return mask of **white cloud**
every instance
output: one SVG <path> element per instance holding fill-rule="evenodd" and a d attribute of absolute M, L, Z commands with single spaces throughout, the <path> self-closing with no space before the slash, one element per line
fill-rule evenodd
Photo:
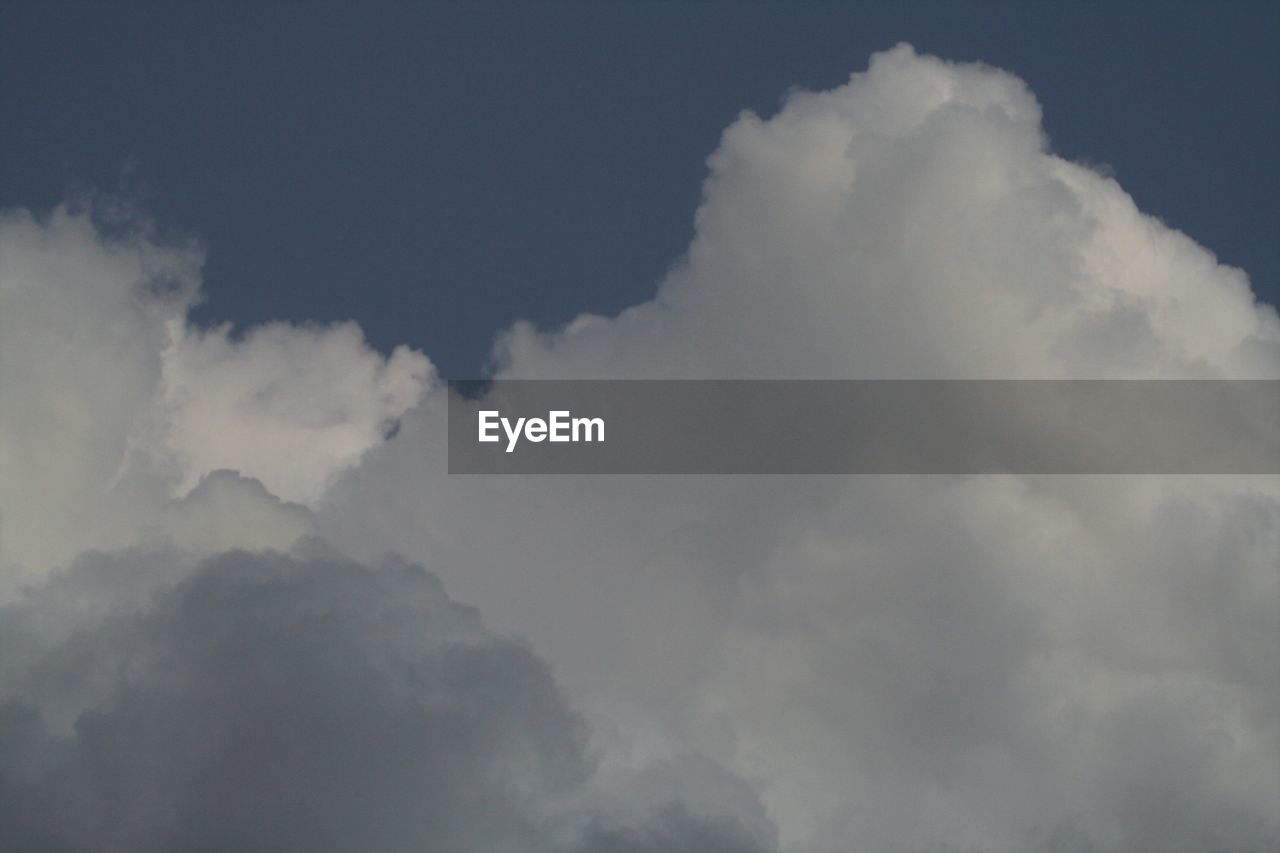
<path fill-rule="evenodd" d="M 185 324 L 201 257 L 194 247 L 163 247 L 144 231 L 103 239 L 87 216 L 59 210 L 46 222 L 11 213 L 0 228 L 0 571 L 40 574 L 90 547 L 215 552 L 231 546 L 282 548 L 313 530 L 362 559 L 391 549 L 431 567 L 458 598 L 477 604 L 500 635 L 526 635 L 591 720 L 602 769 L 574 837 L 599 849 L 659 849 L 680 837 L 743 848 L 776 825 L 785 851 L 1262 851 L 1280 839 L 1280 576 L 1280 485 L 1274 477 L 451 478 L 444 474 L 443 405 L 424 357 L 401 349 L 387 360 L 369 350 L 354 327 L 197 330 Z M 613 318 L 583 317 L 557 331 L 516 324 L 494 348 L 500 375 L 572 377 L 1280 377 L 1280 320 L 1252 297 L 1245 275 L 1138 210 L 1115 182 L 1047 151 L 1037 102 L 1017 77 L 983 66 L 950 64 L 897 47 L 832 92 L 794 94 L 775 117 L 741 116 L 712 156 L 693 245 L 652 299 Z M 285 597 L 317 595 L 359 624 L 337 634 L 340 654 L 385 640 L 378 607 L 344 609 L 327 582 L 286 574 Z M 283 558 L 237 557 L 254 571 L 208 582 L 257 590 L 224 616 L 237 625 Z M 78 562 L 72 589 L 90 600 L 92 567 L 115 556 Z M 163 619 L 134 626 L 160 650 L 173 647 Z M 13 692 L 53 719 L 62 699 Z M 83 687 L 113 668 L 88 666 L 64 682 Z M 297 625 L 297 613 L 284 602 L 263 624 Z M 178 590 L 147 611 L 162 616 L 190 594 Z M 141 707 L 157 725 L 173 717 L 160 702 Z M 742 836 L 717 830 L 724 815 L 753 830 Z M 680 789 L 676 804 L 651 801 L 654 788 Z M 53 789 L 21 781 L 31 797 Z"/>
<path fill-rule="evenodd" d="M 1279 656 L 1280 485 L 1274 477 L 1192 478 L 451 478 L 444 476 L 442 400 L 432 397 L 321 502 L 327 534 L 353 551 L 448 555 L 441 577 L 502 629 L 526 634 L 603 716 L 654 729 L 639 748 L 657 754 L 693 747 L 754 782 L 790 850 L 1262 850 L 1280 834 L 1280 684 L 1272 662 Z M 950 64 L 897 47 L 836 91 L 793 95 L 774 118 L 740 117 L 712 156 L 693 245 L 651 301 L 611 318 L 584 316 L 558 331 L 517 324 L 498 339 L 499 377 L 1280 377 L 1280 324 L 1273 308 L 1256 303 L 1243 272 L 1218 265 L 1208 251 L 1139 211 L 1115 182 L 1047 151 L 1036 101 L 1016 77 L 983 66 Z"/>
<path fill-rule="evenodd" d="M 204 331 L 176 324 L 172 343 L 165 353 L 159 405 L 162 423 L 159 452 L 170 454 L 184 474 L 179 488 L 185 491 L 210 470 L 233 468 L 261 480 L 276 496 L 305 503 L 319 499 L 333 475 L 355 464 L 365 451 L 379 443 L 403 413 L 417 404 L 433 376 L 430 364 L 421 354 L 401 345 L 386 359 L 368 347 L 358 326 L 351 322 L 327 327 L 299 327 L 280 322 L 251 328 L 237 341 L 227 326 Z"/>
<path fill-rule="evenodd" d="M 103 236 L 87 212 L 62 207 L 41 221 L 22 211 L 6 213 L 0 223 L 0 566 L 19 564 L 34 572 L 65 560 L 89 545 L 105 547 L 127 544 L 133 506 L 159 500 L 155 483 L 124 477 L 134 425 L 147 408 L 160 377 L 167 320 L 182 316 L 196 296 L 202 253 L 195 245 L 163 246 L 146 229 L 135 227 L 113 240 Z"/>
<path fill-rule="evenodd" d="M 38 576 L 88 548 L 115 548 L 167 535 L 212 550 L 237 546 L 288 546 L 302 528 L 297 507 L 275 526 L 262 520 L 278 516 L 279 500 L 314 501 L 335 474 L 356 463 L 419 399 L 433 376 L 430 364 L 421 354 L 401 346 L 386 359 L 369 348 L 354 323 L 318 327 L 275 324 L 252 328 L 236 340 L 227 327 L 200 329 L 187 324 L 186 313 L 199 298 L 199 272 L 204 256 L 198 244 L 166 244 L 136 215 L 98 205 L 57 208 L 43 221 L 19 210 L 0 219 L 0 597 L 19 580 Z M 235 470 L 266 485 L 271 494 L 222 479 L 208 485 L 197 499 L 239 509 L 211 514 L 171 503 L 219 468 Z"/>
<path fill-rule="evenodd" d="M 1205 249 L 1139 212 L 1115 182 L 1046 152 L 1037 102 L 1019 79 L 998 70 L 922 57 L 902 46 L 872 58 L 870 69 L 833 91 L 796 94 L 768 121 L 747 112 L 723 133 L 697 215 L 697 233 L 682 264 L 661 283 L 656 298 L 611 320 L 587 317 L 549 335 L 521 323 L 503 335 L 496 354 L 510 376 L 939 378 L 1275 376 L 1280 360 L 1280 323 L 1273 308 L 1257 305 L 1242 271 L 1219 266 Z"/>

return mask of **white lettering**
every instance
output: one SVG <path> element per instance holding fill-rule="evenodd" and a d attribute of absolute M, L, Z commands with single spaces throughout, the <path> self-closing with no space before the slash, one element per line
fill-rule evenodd
<path fill-rule="evenodd" d="M 538 443 L 548 440 L 555 443 L 604 442 L 604 420 L 600 418 L 573 418 L 568 410 L 554 410 L 549 412 L 546 420 L 539 418 L 517 418 L 514 422 L 496 410 L 480 410 L 478 414 L 478 441 L 482 443 L 495 443 L 500 441 L 498 427 L 506 434 L 507 444 L 505 452 L 512 453 L 522 437 L 529 442 Z"/>
<path fill-rule="evenodd" d="M 602 418 L 574 418 L 572 422 L 572 442 L 583 442 L 604 441 L 604 422 Z M 583 429 L 584 437 L 579 437 L 579 427 Z"/>
<path fill-rule="evenodd" d="M 520 431 L 525 422 L 525 418 L 518 418 L 513 429 L 510 422 L 507 418 L 501 418 L 501 422 L 509 440 L 506 450 L 507 454 L 513 452 L 519 436 Z"/>
<path fill-rule="evenodd" d="M 554 410 L 549 413 L 550 433 L 549 438 L 551 442 L 556 443 L 568 442 L 571 440 L 569 431 L 570 425 L 569 417 L 571 412 L 564 410 Z"/>
<path fill-rule="evenodd" d="M 478 418 L 479 426 L 479 432 L 478 441 L 482 443 L 494 443 L 499 441 L 499 437 L 496 433 L 498 425 L 496 421 L 500 413 L 495 410 L 481 410 Z"/>

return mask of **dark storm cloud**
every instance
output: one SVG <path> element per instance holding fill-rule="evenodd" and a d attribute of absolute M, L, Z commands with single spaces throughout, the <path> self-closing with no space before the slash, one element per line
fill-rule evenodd
<path fill-rule="evenodd" d="M 374 569 L 327 556 L 298 557 L 230 552 L 188 568 L 182 558 L 158 553 L 92 554 L 0 612 L 0 848 L 14 850 L 118 851 L 198 850 L 467 851 L 698 849 L 755 851 L 768 848 L 673 804 L 654 812 L 661 828 L 620 829 L 581 811 L 580 798 L 593 775 L 585 724 L 568 706 L 546 665 L 521 643 L 489 634 L 475 611 L 450 601 L 436 578 L 421 568 L 394 561 Z"/>

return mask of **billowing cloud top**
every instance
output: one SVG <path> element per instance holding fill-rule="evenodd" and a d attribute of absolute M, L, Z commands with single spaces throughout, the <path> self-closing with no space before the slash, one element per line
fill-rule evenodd
<path fill-rule="evenodd" d="M 410 349 L 374 353 L 354 325 L 201 329 L 185 316 L 199 294 L 200 247 L 167 244 L 131 220 L 102 223 L 101 210 L 64 207 L 43 218 L 15 210 L 0 220 L 0 601 L 0 794 L 0 846 L 53 850 L 278 849 L 889 851 L 1264 851 L 1280 846 L 1280 486 L 1275 477 L 465 478 L 445 476 L 442 404 L 429 361 Z M 693 243 L 649 301 L 611 318 L 584 316 L 556 331 L 517 324 L 497 337 L 493 371 L 508 377 L 1280 377 L 1280 319 L 1253 297 L 1246 276 L 1138 209 L 1114 180 L 1051 154 L 1040 125 L 1040 105 L 1017 77 L 985 66 L 950 64 L 897 46 L 834 91 L 793 93 L 774 117 L 740 116 L 712 156 Z"/>
<path fill-rule="evenodd" d="M 1280 361 L 1280 323 L 1273 308 L 1257 305 L 1243 272 L 1217 265 L 1211 253 L 1138 211 L 1116 182 L 1047 152 L 1037 103 L 1020 79 L 996 70 L 920 57 L 905 45 L 872 58 L 869 70 L 832 92 L 798 92 L 768 121 L 747 112 L 726 131 L 710 165 L 694 243 L 651 301 L 610 320 L 586 315 L 551 336 L 520 323 L 499 340 L 497 361 L 510 375 L 756 378 L 1274 377 Z"/>
<path fill-rule="evenodd" d="M 63 206 L 42 221 L 23 211 L 7 213 L 0 224 L 0 473 L 0 557 L 35 570 L 63 562 L 83 548 L 128 545 L 171 496 L 186 494 L 210 471 L 232 469 L 250 474 L 284 501 L 315 501 L 335 474 L 357 462 L 423 394 L 432 380 L 431 365 L 421 354 L 400 346 L 386 359 L 369 348 L 354 323 L 324 327 L 264 326 L 234 338 L 229 328 L 197 329 L 186 324 L 185 313 L 199 297 L 198 274 L 204 255 L 198 245 L 161 245 L 148 227 L 127 223 L 122 235 L 101 234 L 90 209 Z M 300 531 L 287 524 L 287 532 L 270 544 L 287 545 Z M 222 545 L 242 544 L 234 536 Z"/>

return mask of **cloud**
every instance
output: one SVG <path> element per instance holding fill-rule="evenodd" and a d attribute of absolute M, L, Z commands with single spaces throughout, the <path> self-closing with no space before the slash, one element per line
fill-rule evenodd
<path fill-rule="evenodd" d="M 711 757 L 755 785 L 788 850 L 1142 851 L 1268 850 L 1280 835 L 1280 681 L 1276 677 L 1280 485 L 1274 477 L 674 478 L 447 478 L 442 401 L 430 395 L 389 442 L 342 478 L 317 508 L 329 537 L 354 553 L 448 554 L 443 580 L 498 627 L 530 637 L 571 687 L 593 697 L 606 715 L 652 726 L 638 751 L 692 750 Z M 1280 324 L 1273 308 L 1256 302 L 1243 272 L 1219 265 L 1205 248 L 1140 212 L 1116 182 L 1050 152 L 1035 99 L 1017 77 L 985 66 L 952 64 L 900 47 L 872 58 L 870 69 L 830 92 L 793 94 L 774 117 L 740 116 L 712 156 L 691 247 L 650 300 L 612 318 L 585 316 L 553 331 L 519 323 L 498 337 L 493 360 L 498 377 L 1168 378 L 1280 376 Z"/>
<path fill-rule="evenodd" d="M 1048 152 L 1038 103 L 1019 78 L 994 69 L 919 56 L 904 45 L 873 57 L 868 70 L 830 92 L 795 92 L 771 119 L 745 113 L 726 130 L 710 164 L 692 245 L 652 300 L 610 319 L 584 315 L 557 332 L 541 332 L 521 322 L 501 336 L 494 356 L 504 375 L 711 378 L 978 378 L 1274 376 L 1280 359 L 1280 322 L 1273 308 L 1257 304 L 1242 271 L 1220 266 L 1206 249 L 1140 212 L 1116 182 Z"/>
<path fill-rule="evenodd" d="M 582 853 L 667 853 L 671 851 L 695 850 L 701 853 L 749 853 L 767 850 L 767 846 L 748 838 L 744 838 L 732 826 L 727 827 L 702 820 L 689 814 L 677 806 L 659 810 L 651 824 L 637 828 L 625 827 L 604 827 L 593 824 L 589 826 L 577 849 Z"/>
<path fill-rule="evenodd" d="M 185 314 L 197 296 L 201 250 L 64 207 L 43 220 L 17 212 L 0 221 L 0 601 L 20 579 L 32 585 L 0 618 L 0 791 L 9 843 L 146 850 L 180 846 L 436 849 L 902 851 L 1263 851 L 1280 842 L 1280 575 L 1280 484 L 1275 477 L 456 478 L 445 475 L 443 402 L 426 357 L 402 348 L 385 358 L 369 349 L 354 326 L 193 329 Z M 693 243 L 649 301 L 609 318 L 584 315 L 560 330 L 516 324 L 495 341 L 493 371 L 504 377 L 1280 377 L 1280 319 L 1252 296 L 1246 275 L 1138 209 L 1115 181 L 1050 152 L 1034 97 L 1017 77 L 982 65 L 947 63 L 898 46 L 833 91 L 794 93 L 773 117 L 740 116 L 711 157 Z M 434 576 L 486 619 L 446 598 Z"/>
<path fill-rule="evenodd" d="M 624 803 L 597 780 L 585 722 L 570 708 L 548 667 L 526 644 L 489 633 L 474 610 L 450 601 L 434 575 L 394 559 L 372 569 L 341 558 L 313 537 L 318 521 L 306 505 L 383 438 L 434 382 L 430 362 L 403 346 L 385 358 L 368 348 L 355 324 L 200 329 L 185 318 L 199 297 L 200 247 L 164 243 L 133 211 L 100 203 L 59 207 L 44 219 L 16 211 L 0 220 L 0 679 L 0 848 L 29 850 L 402 850 L 579 851 L 600 843 L 769 852 L 776 836 L 749 787 L 726 771 L 700 768 L 700 794 L 689 802 L 665 790 L 633 791 Z M 608 786 L 622 785 L 644 767 L 611 771 Z M 744 823 L 713 794 L 724 785 Z"/>
<path fill-rule="evenodd" d="M 145 227 L 134 225 L 115 239 L 105 238 L 87 212 L 61 207 L 42 221 L 23 211 L 6 212 L 0 220 L 0 566 L 20 564 L 32 571 L 69 558 L 87 545 L 112 546 L 125 544 L 128 513 L 121 504 L 149 503 L 157 497 L 155 484 L 132 479 L 117 484 L 118 501 L 107 500 L 106 492 L 118 478 L 129 450 L 129 435 L 140 412 L 145 411 L 161 373 L 166 321 L 182 316 L 195 298 L 203 252 L 194 244 L 162 246 Z"/>
<path fill-rule="evenodd" d="M 616 826 L 582 811 L 593 768 L 584 721 L 569 709 L 547 666 L 527 646 L 489 633 L 474 610 L 449 601 L 437 579 L 418 566 L 395 561 L 371 569 L 323 553 L 307 555 L 231 552 L 197 563 L 170 552 L 93 553 L 0 613 L 0 846 L 28 850 L 452 850 L 523 851 L 579 849 L 577 837 L 606 838 L 617 849 L 660 849 L 632 839 L 659 838 L 682 849 L 716 838 L 720 850 L 768 850 L 772 844 L 745 837 L 735 825 L 689 812 L 679 803 L 661 806 L 681 815 L 657 828 Z"/>
<path fill-rule="evenodd" d="M 0 568 L 0 597 L 16 577 L 36 577 L 85 549 L 133 545 L 144 528 L 153 539 L 175 515 L 165 507 L 217 469 L 235 470 L 266 485 L 259 507 L 239 514 L 272 513 L 270 502 L 315 500 L 336 473 L 357 463 L 419 399 L 432 379 L 432 366 L 421 354 L 401 346 L 386 359 L 369 348 L 354 324 L 297 327 L 281 323 L 252 328 L 237 339 L 226 326 L 205 330 L 188 325 L 185 314 L 200 299 L 199 276 L 204 251 L 193 242 L 165 242 L 136 213 L 100 202 L 60 206 L 42 220 L 21 210 L 0 217 Z M 259 534 L 242 541 L 226 523 L 215 526 L 229 536 L 214 543 L 207 530 L 198 536 L 208 549 L 267 544 Z M 283 548 L 293 540 L 280 536 L 269 543 Z M 208 487 L 225 496 L 229 485 Z"/>
<path fill-rule="evenodd" d="M 351 322 L 325 327 L 304 327 L 275 323 L 251 328 L 234 341 L 228 325 L 205 331 L 180 325 L 164 361 L 159 405 L 162 423 L 159 450 L 177 462 L 183 474 L 179 490 L 190 489 L 204 473 L 226 467 L 248 472 L 283 499 L 307 503 L 320 498 L 333 475 L 355 464 L 366 450 L 380 443 L 400 416 L 417 404 L 434 375 L 430 364 L 421 354 L 401 345 L 385 359 L 368 347 L 358 326 Z"/>

